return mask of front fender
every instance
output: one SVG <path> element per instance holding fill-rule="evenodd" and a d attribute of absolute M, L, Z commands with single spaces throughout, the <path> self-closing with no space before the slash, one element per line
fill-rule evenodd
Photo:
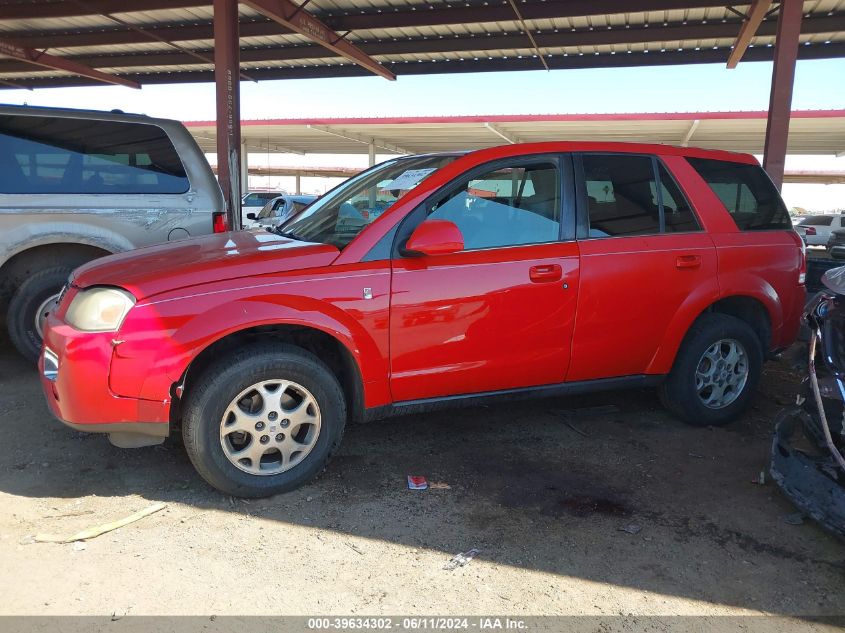
<path fill-rule="evenodd" d="M 385 404 L 388 397 L 388 361 L 386 353 L 388 294 L 384 291 L 366 303 L 370 318 L 362 318 L 326 301 L 296 294 L 273 292 L 254 297 L 243 297 L 213 304 L 199 311 L 195 303 L 214 302 L 214 294 L 171 301 L 155 302 L 137 306 L 122 327 L 112 360 L 110 383 L 112 390 L 122 395 L 153 400 L 169 399 L 172 385 L 180 379 L 190 364 L 203 350 L 230 335 L 256 327 L 288 325 L 312 328 L 326 333 L 341 343 L 350 353 L 358 366 L 365 389 L 366 407 Z M 373 336 L 383 332 L 383 347 Z M 184 314 L 189 307 L 190 302 L 190 316 Z"/>

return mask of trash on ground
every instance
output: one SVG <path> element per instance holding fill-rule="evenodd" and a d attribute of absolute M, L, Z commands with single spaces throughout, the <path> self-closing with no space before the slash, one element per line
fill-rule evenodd
<path fill-rule="evenodd" d="M 444 490 L 451 490 L 451 485 L 447 483 L 443 482 L 431 482 L 428 487 L 433 490 L 437 489 Z"/>
<path fill-rule="evenodd" d="M 113 522 L 87 529 L 75 534 L 66 536 L 50 534 L 37 534 L 34 538 L 34 542 L 68 543 L 76 541 L 82 541 L 94 538 L 132 523 L 161 510 L 167 506 L 163 503 L 156 503 L 142 510 L 124 518 Z"/>
<path fill-rule="evenodd" d="M 642 530 L 642 526 L 635 523 L 631 523 L 618 528 L 618 530 L 634 535 L 638 534 Z"/>
<path fill-rule="evenodd" d="M 87 544 L 83 541 L 74 541 L 72 547 L 73 551 L 82 551 L 86 549 L 87 548 Z"/>
<path fill-rule="evenodd" d="M 606 414 L 619 413 L 620 411 L 619 407 L 615 405 L 599 405 L 593 406 L 582 407 L 574 409 L 575 414 L 579 414 L 601 415 Z"/>
<path fill-rule="evenodd" d="M 804 514 L 800 512 L 795 513 L 784 516 L 784 522 L 790 525 L 803 525 L 804 521 Z"/>
<path fill-rule="evenodd" d="M 443 569 L 449 571 L 456 569 L 458 567 L 462 567 L 466 565 L 476 556 L 482 551 L 476 548 L 472 548 L 466 552 L 460 553 L 456 555 L 443 566 Z"/>
<path fill-rule="evenodd" d="M 349 547 L 359 555 L 363 555 L 363 551 L 361 551 L 356 545 L 347 542 L 346 545 Z"/>
<path fill-rule="evenodd" d="M 408 489 L 413 490 L 424 490 L 428 488 L 428 484 L 426 479 L 424 476 L 420 476 L 408 475 L 407 479 L 408 483 Z"/>
<path fill-rule="evenodd" d="M 571 429 L 580 435 L 584 437 L 589 437 L 588 433 L 574 426 L 571 422 L 567 422 L 566 425 Z"/>
<path fill-rule="evenodd" d="M 766 481 L 765 472 L 764 470 L 761 470 L 759 474 L 756 478 L 752 479 L 751 482 L 752 484 L 761 485 L 765 485 Z"/>

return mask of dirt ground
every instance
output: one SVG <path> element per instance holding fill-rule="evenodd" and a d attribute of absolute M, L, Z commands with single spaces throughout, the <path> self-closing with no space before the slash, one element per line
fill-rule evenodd
<path fill-rule="evenodd" d="M 784 519 L 795 512 L 772 483 L 751 483 L 767 465 L 773 414 L 791 398 L 797 379 L 784 362 L 768 363 L 760 395 L 750 415 L 726 429 L 686 428 L 661 410 L 652 391 L 634 391 L 459 410 L 350 427 L 340 454 L 319 480 L 292 494 L 248 502 L 221 496 L 199 480 L 178 443 L 131 451 L 113 448 L 104 437 L 73 432 L 52 419 L 43 402 L 35 371 L 4 347 L 0 349 L 0 422 L 6 437 L 0 456 L 0 614 L 320 614 L 423 614 L 736 615 L 761 613 L 802 616 L 845 614 L 845 547 L 808 521 L 794 526 Z M 156 502 L 166 502 L 164 511 L 80 545 L 32 543 L 34 533 L 69 533 L 127 516 Z M 449 572 L 442 568 L 452 555 L 472 547 L 482 551 L 469 565 Z M 420 474 L 443 486 L 429 491 L 407 491 L 407 474 Z M 799 628 L 816 629 L 820 626 L 801 618 Z"/>

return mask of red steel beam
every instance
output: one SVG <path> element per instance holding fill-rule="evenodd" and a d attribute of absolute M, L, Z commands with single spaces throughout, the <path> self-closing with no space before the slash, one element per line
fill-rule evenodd
<path fill-rule="evenodd" d="M 245 4 L 285 27 L 310 39 L 340 56 L 344 57 L 375 74 L 390 80 L 395 80 L 396 76 L 379 63 L 356 46 L 350 43 L 344 39 L 345 35 L 338 34 L 302 7 L 297 5 L 289 0 L 242 0 Z"/>
<path fill-rule="evenodd" d="M 733 45 L 733 49 L 727 63 L 727 68 L 732 69 L 736 67 L 740 61 L 772 5 L 772 0 L 755 0 L 750 8 L 746 18 Z"/>
<path fill-rule="evenodd" d="M 241 228 L 240 181 L 241 140 L 240 119 L 240 72 L 238 18 L 238 0 L 214 0 L 214 75 L 216 86 L 217 152 L 218 179 L 226 204 L 228 226 L 232 231 Z"/>
<path fill-rule="evenodd" d="M 774 59 L 768 116 L 764 148 L 763 167 L 780 190 L 783 183 L 795 72 L 798 54 L 803 4 L 803 0 L 783 0 L 780 5 Z"/>
<path fill-rule="evenodd" d="M 141 89 L 140 83 L 96 70 L 90 67 L 68 59 L 51 55 L 38 50 L 21 47 L 5 40 L 0 40 L 0 56 L 5 56 L 25 62 L 36 66 L 69 72 L 84 77 L 106 83 L 125 86 L 136 89 Z"/>

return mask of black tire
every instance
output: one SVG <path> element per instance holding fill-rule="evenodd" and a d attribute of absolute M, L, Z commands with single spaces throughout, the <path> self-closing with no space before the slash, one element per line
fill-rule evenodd
<path fill-rule="evenodd" d="M 37 272 L 24 281 L 13 294 L 9 304 L 7 316 L 7 327 L 11 341 L 18 351 L 29 361 L 36 364 L 40 355 L 42 340 L 35 323 L 37 313 L 41 305 L 50 297 L 59 293 L 71 274 L 72 268 L 65 266 L 57 266 Z"/>
<path fill-rule="evenodd" d="M 344 394 L 335 376 L 318 358 L 303 349 L 288 344 L 268 343 L 247 346 L 209 366 L 193 382 L 186 399 L 182 424 L 183 439 L 188 456 L 199 474 L 213 487 L 224 493 L 240 497 L 265 497 L 294 490 L 320 474 L 341 442 L 347 415 Z M 228 459 L 221 446 L 220 425 L 229 403 L 244 390 L 262 381 L 277 379 L 292 380 L 310 391 L 319 406 L 321 418 L 320 432 L 310 453 L 289 470 L 273 475 L 250 474 L 239 469 Z"/>
<path fill-rule="evenodd" d="M 691 327 L 682 344 L 671 371 L 666 380 L 659 388 L 661 403 L 676 417 L 693 426 L 723 426 L 734 420 L 744 412 L 754 394 L 760 378 L 763 360 L 763 352 L 760 340 L 749 324 L 733 316 L 709 312 L 699 317 Z M 709 347 L 723 338 L 737 340 L 745 349 L 748 359 L 748 375 L 744 386 L 739 394 L 733 401 L 722 408 L 716 409 L 706 406 L 699 395 L 695 383 L 695 374 L 702 357 Z"/>

